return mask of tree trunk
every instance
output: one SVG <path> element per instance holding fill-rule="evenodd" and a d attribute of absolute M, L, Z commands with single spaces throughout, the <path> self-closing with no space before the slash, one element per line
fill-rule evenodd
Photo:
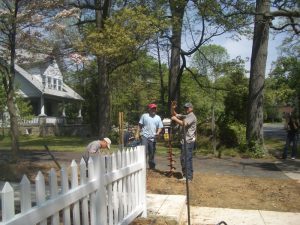
<path fill-rule="evenodd" d="M 14 92 L 14 88 L 10 88 L 10 89 L 7 95 L 7 104 L 8 110 L 10 117 L 10 124 L 11 142 L 12 160 L 14 161 L 18 159 L 19 145 L 19 134 L 18 121 L 17 110 L 14 101 L 14 97 L 15 93 Z M 15 75 L 10 75 L 13 76 Z"/>
<path fill-rule="evenodd" d="M 172 26 L 171 49 L 171 57 L 169 73 L 169 90 L 168 109 L 168 113 L 170 112 L 171 106 L 171 101 L 178 101 L 180 97 L 180 82 L 181 78 L 180 63 L 181 40 L 181 36 L 183 19 L 185 8 L 188 1 L 183 1 L 173 0 L 175 1 L 170 1 L 170 5 L 172 16 Z"/>
<path fill-rule="evenodd" d="M 157 39 L 156 45 L 157 49 L 158 61 L 158 67 L 160 79 L 160 101 L 162 105 L 162 108 L 165 109 L 165 88 L 163 80 L 163 74 L 161 62 L 160 49 L 158 38 Z"/>
<path fill-rule="evenodd" d="M 249 147 L 253 146 L 254 143 L 261 145 L 263 144 L 263 94 L 265 75 L 266 64 L 268 48 L 269 28 L 269 19 L 263 16 L 264 13 L 270 13 L 270 4 L 268 0 L 256 0 L 256 12 L 259 14 L 255 16 L 255 21 L 253 42 L 251 60 L 250 79 L 249 86 L 248 107 L 247 126 L 247 130 L 246 134 Z"/>
<path fill-rule="evenodd" d="M 108 79 L 108 75 L 106 67 L 105 58 L 100 58 L 99 56 L 98 61 L 99 82 L 98 84 L 99 90 L 98 88 L 99 98 L 99 138 L 101 139 L 108 135 L 108 133 L 110 129 L 110 105 L 111 107 L 110 100 L 109 83 Z"/>
<path fill-rule="evenodd" d="M 15 54 L 16 46 L 16 40 L 17 24 L 16 26 L 17 21 L 18 7 L 19 1 L 15 1 L 14 6 L 12 26 L 12 28 L 9 34 L 10 52 L 10 63 L 6 81 L 5 90 L 6 88 L 7 100 L 7 105 L 10 118 L 11 143 L 12 159 L 14 161 L 18 160 L 19 144 L 19 131 L 18 122 L 17 109 L 14 101 L 15 99 L 15 90 L 14 86 L 15 78 L 15 62 L 16 52 Z"/>
<path fill-rule="evenodd" d="M 101 139 L 108 135 L 110 128 L 110 109 L 111 105 L 110 102 L 109 81 L 109 77 L 106 60 L 104 56 L 97 56 L 98 74 L 98 91 L 99 95 L 98 96 L 99 122 L 99 129 L 98 133 L 99 137 L 97 138 Z M 100 5 L 102 10 L 96 10 L 96 27 L 100 30 L 104 28 L 104 22 L 106 18 L 108 18 L 110 10 L 111 4 L 111 0 L 106 0 L 101 4 L 102 1 L 96 0 L 96 5 Z"/>

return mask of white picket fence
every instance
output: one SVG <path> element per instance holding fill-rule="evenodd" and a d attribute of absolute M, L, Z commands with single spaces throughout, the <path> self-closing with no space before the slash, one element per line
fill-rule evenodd
<path fill-rule="evenodd" d="M 139 146 L 135 148 L 116 152 L 109 156 L 94 156 L 89 158 L 87 167 L 85 162 L 82 158 L 78 168 L 77 163 L 73 160 L 70 167 L 70 177 L 66 168 L 62 168 L 60 172 L 60 187 L 58 184 L 58 177 L 54 169 L 49 170 L 49 181 L 47 186 L 43 174 L 39 171 L 35 179 L 35 185 L 31 185 L 25 174 L 20 184 L 20 195 L 19 200 L 15 199 L 16 194 L 10 184 L 6 182 L 1 193 L 1 214 L 2 218 L 1 225 L 32 225 L 36 224 L 45 225 L 49 224 L 54 225 L 103 225 L 128 224 L 134 220 L 139 215 L 147 217 L 146 200 L 146 174 L 145 151 L 144 146 Z"/>

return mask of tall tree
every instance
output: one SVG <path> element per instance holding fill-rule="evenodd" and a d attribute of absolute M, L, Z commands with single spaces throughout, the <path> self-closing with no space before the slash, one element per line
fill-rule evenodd
<path fill-rule="evenodd" d="M 246 135 L 249 147 L 256 144 L 262 145 L 263 141 L 263 93 L 265 74 L 266 63 L 268 50 L 269 28 L 269 18 L 264 16 L 264 14 L 269 14 L 270 10 L 270 4 L 269 0 L 256 0 L 256 10 L 257 14 L 255 17 L 254 33 L 251 60 L 250 76 L 249 89 L 248 108 L 247 125 L 247 131 Z"/>
<path fill-rule="evenodd" d="M 60 4 L 60 0 L 49 1 L 41 0 L 43 1 L 35 0 L 30 1 L 28 0 L 11 0 L 13 1 L 4 0 L 0 2 L 0 41 L 1 45 L 0 50 L 0 69 L 1 81 L 3 84 L 6 96 L 6 103 L 10 118 L 11 141 L 12 156 L 14 160 L 17 159 L 19 148 L 18 114 L 16 105 L 15 84 L 15 65 L 17 58 L 16 49 L 19 48 L 23 49 L 34 48 L 38 49 L 37 45 L 40 41 L 42 27 L 40 25 L 48 20 L 41 14 L 48 12 L 48 9 L 55 5 L 56 6 Z M 37 28 L 38 24 L 40 28 Z"/>
<path fill-rule="evenodd" d="M 169 101 L 180 99 L 180 83 L 184 69 L 187 68 L 186 57 L 194 54 L 200 47 L 214 38 L 227 32 L 242 33 L 246 32 L 249 24 L 249 16 L 246 14 L 237 13 L 236 4 L 249 8 L 251 8 L 251 4 L 249 7 L 245 2 L 219 1 L 215 0 L 199 1 L 177 0 L 171 0 L 169 1 L 171 16 L 171 35 L 170 39 L 171 45 L 170 79 L 169 84 Z M 184 49 L 182 46 L 182 34 L 188 34 L 189 46 Z"/>
<path fill-rule="evenodd" d="M 82 36 L 85 38 L 78 44 L 80 51 L 91 56 L 95 56 L 97 61 L 97 77 L 96 81 L 97 87 L 94 94 L 96 99 L 98 120 L 94 122 L 98 125 L 98 133 L 99 137 L 103 137 L 107 135 L 110 130 L 111 100 L 110 74 L 118 67 L 136 60 L 146 48 L 150 38 L 155 37 L 161 23 L 158 19 L 151 15 L 151 11 L 147 7 L 131 5 L 125 6 L 119 5 L 112 7 L 112 1 L 96 1 L 97 4 L 90 4 L 86 1 L 79 1 L 75 3 L 71 2 L 70 5 L 82 9 L 87 9 L 95 11 L 95 16 L 87 17 L 89 19 L 77 22 L 80 25 L 84 25 L 80 28 L 83 30 Z M 116 9 L 111 13 L 112 8 Z"/>
<path fill-rule="evenodd" d="M 1 56 L 0 67 L 0 71 L 3 85 L 5 90 L 6 98 L 6 102 L 10 118 L 11 139 L 12 141 L 11 147 L 13 160 L 16 160 L 19 149 L 19 139 L 18 118 L 16 105 L 14 100 L 15 98 L 15 89 L 14 85 L 15 75 L 16 44 L 17 29 L 18 21 L 18 16 L 20 8 L 20 1 L 16 0 L 14 1 L 3 1 L 0 6 L 0 8 L 5 12 L 1 14 L 0 21 L 0 32 L 1 32 L 0 36 L 2 44 L 6 47 L 6 57 Z"/>
<path fill-rule="evenodd" d="M 261 149 L 263 142 L 263 94 L 265 74 L 266 63 L 268 51 L 268 42 L 270 25 L 274 29 L 282 32 L 291 28 L 295 35 L 299 35 L 299 24 L 296 19 L 300 17 L 299 4 L 295 1 L 274 1 L 270 2 L 269 0 L 257 0 L 256 3 L 255 20 L 253 42 L 251 60 L 249 91 L 247 117 L 247 131 L 246 133 L 248 145 L 251 148 L 258 145 Z M 280 18 L 281 19 L 279 24 L 271 22 L 276 18 Z M 270 9 L 271 3 L 274 10 L 271 13 Z"/>
<path fill-rule="evenodd" d="M 171 25 L 172 35 L 170 39 L 171 45 L 171 56 L 169 73 L 169 93 L 168 108 L 170 109 L 171 105 L 171 101 L 178 101 L 180 96 L 180 84 L 183 71 L 180 66 L 181 66 L 180 60 L 181 48 L 182 29 L 183 25 L 183 19 L 188 0 L 170 0 L 169 3 L 172 16 L 171 19 Z"/>

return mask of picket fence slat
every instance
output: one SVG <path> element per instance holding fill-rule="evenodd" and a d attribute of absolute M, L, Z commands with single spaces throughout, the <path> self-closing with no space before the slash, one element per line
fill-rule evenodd
<path fill-rule="evenodd" d="M 37 176 L 36 177 L 35 182 L 36 180 L 36 198 L 37 206 L 41 206 L 46 200 L 45 185 L 45 180 L 43 175 L 41 171 L 39 171 Z M 47 219 L 44 219 L 38 224 L 43 225 L 47 225 Z"/>
<path fill-rule="evenodd" d="M 12 218 L 13 218 L 15 214 L 14 201 L 14 191 L 11 185 L 7 182 L 6 182 L 2 190 L 2 219 L 3 221 L 7 221 Z"/>
<path fill-rule="evenodd" d="M 31 184 L 25 174 L 20 183 L 20 200 L 20 204 L 21 212 L 16 213 L 15 207 L 14 190 L 7 181 L 1 192 L 2 212 L 2 219 L 0 225 L 7 225 L 36 224 L 47 225 L 48 223 L 52 225 L 104 225 L 129 224 L 136 217 L 140 215 L 146 215 L 145 208 L 146 210 L 145 198 L 146 188 L 145 183 L 146 177 L 146 168 L 145 159 L 140 156 L 145 156 L 145 149 L 142 145 L 137 147 L 116 152 L 111 155 L 105 156 L 96 155 L 90 157 L 87 164 L 82 158 L 79 165 L 73 160 L 70 166 L 70 178 L 66 168 L 62 167 L 60 171 L 60 187 L 59 184 L 57 174 L 55 170 L 51 169 L 48 174 L 49 180 L 46 184 L 44 175 L 39 171 L 35 179 L 35 188 L 31 191 Z M 35 198 L 31 198 L 33 190 L 35 193 Z"/>
<path fill-rule="evenodd" d="M 64 194 L 68 193 L 69 189 L 68 176 L 67 171 L 63 166 L 61 169 L 61 182 L 62 190 L 62 194 Z M 67 207 L 63 208 L 63 224 L 66 225 L 71 225 L 70 208 L 69 206 L 65 206 Z"/>
<path fill-rule="evenodd" d="M 52 168 L 49 173 L 50 192 L 51 199 L 54 199 L 58 197 L 58 193 L 57 178 L 56 171 Z M 57 211 L 51 218 L 51 225 L 55 225 L 59 224 L 59 214 Z"/>
<path fill-rule="evenodd" d="M 113 214 L 114 220 L 114 225 L 118 223 L 119 222 L 118 217 L 119 219 L 119 210 L 118 212 L 119 206 L 119 202 L 117 194 L 117 188 L 118 186 L 117 181 L 113 181 L 108 183 L 112 183 L 113 189 L 113 206 L 114 216 Z M 112 173 L 116 171 L 117 171 L 117 156 L 114 152 L 112 155 Z"/>
<path fill-rule="evenodd" d="M 31 208 L 32 204 L 31 197 L 31 193 L 30 182 L 27 176 L 25 175 L 24 174 L 20 183 L 20 197 L 21 213 L 23 213 L 27 211 Z"/>
<path fill-rule="evenodd" d="M 88 198 L 87 196 L 83 198 L 81 202 L 81 212 L 83 225 L 87 225 L 89 224 L 88 209 Z M 81 185 L 85 185 L 87 182 L 87 170 L 85 160 L 82 158 L 80 162 L 80 183 Z"/>
<path fill-rule="evenodd" d="M 75 160 L 73 160 L 71 164 L 71 188 L 74 189 L 78 187 L 78 168 L 77 164 Z M 80 216 L 79 205 L 79 201 L 75 201 L 73 205 L 72 215 L 73 219 L 73 224 L 76 225 L 80 225 Z"/>
<path fill-rule="evenodd" d="M 113 203 L 112 205 L 113 200 L 113 196 L 112 183 L 109 183 L 107 186 L 108 202 L 108 210 L 107 214 L 108 220 L 108 225 L 113 225 L 113 212 L 114 214 L 113 207 Z M 108 156 L 106 157 L 107 167 L 107 173 L 111 173 L 112 171 L 112 156 Z M 110 203 L 112 204 L 109 204 Z"/>

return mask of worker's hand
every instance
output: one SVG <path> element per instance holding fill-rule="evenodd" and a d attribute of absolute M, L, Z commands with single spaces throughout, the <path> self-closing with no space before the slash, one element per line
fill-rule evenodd
<path fill-rule="evenodd" d="M 175 121 L 179 119 L 175 116 L 173 116 L 172 115 L 171 120 Z"/>

